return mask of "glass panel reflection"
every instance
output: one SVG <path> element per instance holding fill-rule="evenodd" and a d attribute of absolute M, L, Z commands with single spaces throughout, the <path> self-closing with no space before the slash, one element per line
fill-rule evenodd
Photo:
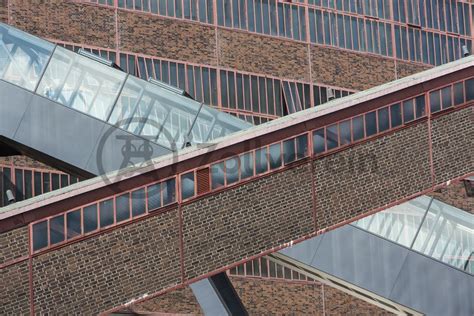
<path fill-rule="evenodd" d="M 1 23 L 0 24 L 0 78 L 11 83 L 18 85 L 32 91 L 36 88 L 37 84 L 52 53 L 55 45 Z"/>
<path fill-rule="evenodd" d="M 123 82 L 125 80 L 126 74 L 61 47 L 57 47 L 54 53 L 38 88 L 37 93 L 62 104 L 93 116 L 102 120 L 106 120 L 116 99 Z"/>

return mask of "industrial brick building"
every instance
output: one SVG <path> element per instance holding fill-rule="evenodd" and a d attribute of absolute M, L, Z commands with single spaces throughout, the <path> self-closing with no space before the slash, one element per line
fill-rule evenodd
<path fill-rule="evenodd" d="M 123 314 L 290 315 L 395 314 L 472 315 L 474 311 L 474 62 L 473 56 L 474 2 L 463 0 L 142 0 L 44 1 L 0 0 L 0 314 Z"/>

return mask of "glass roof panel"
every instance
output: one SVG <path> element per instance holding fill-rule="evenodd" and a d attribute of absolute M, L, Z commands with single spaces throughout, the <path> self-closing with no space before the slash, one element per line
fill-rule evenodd
<path fill-rule="evenodd" d="M 0 78 L 4 80 L 32 91 L 34 90 L 55 47 L 53 44 L 1 23 L 0 24 Z"/>

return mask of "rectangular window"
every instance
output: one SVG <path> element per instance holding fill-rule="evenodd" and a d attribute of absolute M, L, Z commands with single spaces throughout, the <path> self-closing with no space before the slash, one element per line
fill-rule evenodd
<path fill-rule="evenodd" d="M 364 125 L 363 116 L 361 115 L 362 116 L 354 117 L 352 120 L 352 124 L 353 140 L 356 141 L 357 141 L 364 138 L 365 135 L 364 130 Z"/>
<path fill-rule="evenodd" d="M 413 100 L 408 100 L 403 102 L 403 119 L 404 123 L 406 123 L 414 120 L 414 107 Z"/>
<path fill-rule="evenodd" d="M 366 133 L 367 137 L 374 135 L 377 133 L 377 128 L 376 115 L 376 111 L 365 114 L 365 123 Z"/>
<path fill-rule="evenodd" d="M 445 109 L 451 107 L 452 107 L 452 97 L 451 86 L 449 86 L 442 89 L 441 90 L 442 108 Z"/>
<path fill-rule="evenodd" d="M 112 225 L 114 222 L 114 214 L 113 203 L 113 199 L 109 199 L 99 203 L 100 219 L 100 227 L 103 228 Z"/>
<path fill-rule="evenodd" d="M 60 178 L 58 174 L 53 173 L 52 175 L 51 173 L 52 183 L 52 190 L 58 190 L 60 187 Z"/>
<path fill-rule="evenodd" d="M 329 126 L 326 128 L 326 137 L 327 149 L 330 150 L 338 147 L 339 145 L 338 128 L 338 124 L 334 124 Z"/>
<path fill-rule="evenodd" d="M 239 159 L 236 157 L 228 159 L 225 162 L 226 182 L 227 185 L 235 183 L 239 181 Z"/>
<path fill-rule="evenodd" d="M 324 128 L 322 128 L 313 132 L 313 150 L 314 154 L 320 154 L 324 152 L 325 150 L 325 137 Z"/>
<path fill-rule="evenodd" d="M 116 198 L 116 222 L 120 222 L 125 220 L 130 219 L 130 197 L 129 193 L 126 193 L 122 195 L 117 197 Z"/>
<path fill-rule="evenodd" d="M 270 169 L 275 169 L 281 167 L 282 162 L 281 153 L 281 143 L 277 143 L 272 145 L 269 147 Z"/>
<path fill-rule="evenodd" d="M 61 242 L 65 240 L 64 229 L 65 229 L 64 224 L 64 215 L 61 215 L 54 217 L 49 220 L 50 238 L 50 244 L 53 245 Z"/>
<path fill-rule="evenodd" d="M 33 197 L 33 189 L 32 184 L 33 186 L 32 179 L 32 171 L 28 170 L 25 170 L 24 173 L 24 186 L 25 188 L 24 193 L 25 199 L 29 199 L 29 198 Z M 1 178 L 0 176 L 0 180 L 1 182 Z M 1 200 L 1 195 L 0 198 Z"/>
<path fill-rule="evenodd" d="M 83 209 L 83 213 L 84 219 L 83 218 L 84 224 L 84 233 L 86 233 L 97 230 L 98 226 L 97 209 L 97 204 L 93 204 L 93 205 L 88 206 Z"/>
<path fill-rule="evenodd" d="M 426 114 L 425 97 L 424 95 L 417 97 L 415 101 L 416 111 L 416 117 L 417 119 L 422 117 Z"/>
<path fill-rule="evenodd" d="M 461 82 L 457 83 L 456 83 L 453 88 L 454 90 L 454 105 L 458 105 L 464 103 L 464 96 L 463 83 Z M 25 175 L 26 177 L 26 172 Z"/>
<path fill-rule="evenodd" d="M 15 169 L 15 194 L 14 192 L 16 201 L 22 201 L 24 196 L 23 193 L 24 192 L 23 185 L 23 170 L 21 169 Z"/>
<path fill-rule="evenodd" d="M 430 93 L 430 107 L 431 113 L 434 113 L 440 111 L 441 109 L 440 90 L 438 90 Z"/>
<path fill-rule="evenodd" d="M 377 111 L 378 117 L 378 128 L 379 132 L 382 132 L 388 130 L 390 125 L 389 120 L 389 112 L 387 107 L 385 108 L 380 109 Z"/>
<path fill-rule="evenodd" d="M 466 102 L 468 102 L 474 100 L 474 79 L 468 79 L 470 80 L 466 80 L 466 85 L 464 91 L 466 91 Z M 474 11 L 474 6 L 473 9 Z"/>
<path fill-rule="evenodd" d="M 73 238 L 82 234 L 81 225 L 81 211 L 80 209 L 68 213 L 66 214 L 67 226 L 67 239 L 69 239 Z"/>
<path fill-rule="evenodd" d="M 256 159 L 256 175 L 264 173 L 268 171 L 268 164 L 267 151 L 267 147 L 265 147 L 255 151 Z"/>
<path fill-rule="evenodd" d="M 402 124 L 402 118 L 401 107 L 400 103 L 390 106 L 390 110 L 391 128 L 393 128 L 399 126 Z"/>
<path fill-rule="evenodd" d="M 291 163 L 291 162 L 295 161 L 296 157 L 295 144 L 295 139 L 293 138 L 294 139 L 290 139 L 283 142 L 283 159 L 285 164 Z"/>
<path fill-rule="evenodd" d="M 141 215 L 145 213 L 146 211 L 145 193 L 145 189 L 144 188 L 133 191 L 131 194 L 132 200 L 132 215 L 133 217 Z"/>
<path fill-rule="evenodd" d="M 224 162 L 216 164 L 211 165 L 211 175 L 212 189 L 215 189 L 224 186 L 225 182 L 224 181 Z"/>
<path fill-rule="evenodd" d="M 182 200 L 192 197 L 195 195 L 195 180 L 194 171 L 181 175 L 181 196 Z"/>
<path fill-rule="evenodd" d="M 163 205 L 165 206 L 169 204 L 174 203 L 176 200 L 176 182 L 175 178 L 172 178 L 163 183 L 162 182 L 162 187 Z"/>
<path fill-rule="evenodd" d="M 243 154 L 240 156 L 240 160 L 241 164 L 240 163 L 241 180 L 246 179 L 252 177 L 254 174 L 254 161 L 253 152 L 248 152 L 250 153 Z"/>
<path fill-rule="evenodd" d="M 155 210 L 161 207 L 162 206 L 161 199 L 161 184 L 159 183 L 147 187 L 148 197 L 148 210 L 151 211 Z"/>
<path fill-rule="evenodd" d="M 347 120 L 340 123 L 339 124 L 340 138 L 340 142 L 341 146 L 352 143 L 351 142 L 351 125 L 350 120 Z"/>
<path fill-rule="evenodd" d="M 36 172 L 35 170 L 34 175 L 34 190 L 35 196 L 41 195 L 42 193 L 42 176 L 40 172 Z"/>
<path fill-rule="evenodd" d="M 46 219 L 45 221 L 40 222 L 33 225 L 33 250 L 36 251 L 40 249 L 44 248 L 48 246 L 48 227 Z"/>
<path fill-rule="evenodd" d="M 300 159 L 304 158 L 308 156 L 308 138 L 307 134 L 304 134 L 297 137 L 296 138 L 296 159 Z"/>

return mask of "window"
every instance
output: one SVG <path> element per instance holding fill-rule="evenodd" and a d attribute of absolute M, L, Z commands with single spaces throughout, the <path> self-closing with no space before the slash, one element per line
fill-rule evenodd
<path fill-rule="evenodd" d="M 66 214 L 67 228 L 67 239 L 70 239 L 75 237 L 81 235 L 82 231 L 81 226 L 81 212 L 80 210 L 76 210 Z"/>
<path fill-rule="evenodd" d="M 440 91 L 438 89 L 437 91 L 431 92 L 430 95 L 430 108 L 432 113 L 434 113 L 440 111 L 441 109 Z"/>
<path fill-rule="evenodd" d="M 414 107 L 413 100 L 408 100 L 403 102 L 403 121 L 406 123 L 414 120 Z"/>
<path fill-rule="evenodd" d="M 327 149 L 330 150 L 335 148 L 339 146 L 338 129 L 338 124 L 334 124 L 329 126 L 326 128 L 326 137 Z"/>
<path fill-rule="evenodd" d="M 270 169 L 275 169 L 280 167 L 282 163 L 281 152 L 281 143 L 276 143 L 278 144 L 274 144 L 269 147 Z"/>
<path fill-rule="evenodd" d="M 416 117 L 417 119 L 424 116 L 426 114 L 425 97 L 423 94 L 422 96 L 420 96 L 415 99 L 416 113 Z"/>
<path fill-rule="evenodd" d="M 109 199 L 99 203 L 100 219 L 100 226 L 101 228 L 109 226 L 113 224 L 114 222 L 114 214 L 113 203 L 113 199 Z"/>
<path fill-rule="evenodd" d="M 254 174 L 254 161 L 253 152 L 249 152 L 251 153 L 241 154 L 240 159 L 241 165 L 240 163 L 241 175 L 241 180 L 246 179 L 252 177 Z"/>
<path fill-rule="evenodd" d="M 402 121 L 401 104 L 399 103 L 391 106 L 390 105 L 390 110 L 391 128 L 393 128 L 399 126 L 402 124 Z"/>
<path fill-rule="evenodd" d="M 98 226 L 97 209 L 97 204 L 93 204 L 93 205 L 88 206 L 83 209 L 84 223 L 84 233 L 93 232 L 91 231 L 97 230 Z"/>
<path fill-rule="evenodd" d="M 175 202 L 176 200 L 176 182 L 175 178 L 172 178 L 162 183 L 162 187 L 163 203 L 164 206 Z"/>
<path fill-rule="evenodd" d="M 183 200 L 191 197 L 195 195 L 195 182 L 194 171 L 181 175 L 181 197 Z"/>
<path fill-rule="evenodd" d="M 256 159 L 256 175 L 264 173 L 268 171 L 268 166 L 267 151 L 267 147 L 265 147 L 255 151 Z"/>
<path fill-rule="evenodd" d="M 314 154 L 319 154 L 324 152 L 325 150 L 325 137 L 324 128 L 322 128 L 313 132 L 313 150 Z"/>
<path fill-rule="evenodd" d="M 351 127 L 350 120 L 345 120 L 347 121 L 344 121 L 339 124 L 340 132 L 340 138 L 341 146 L 343 145 L 350 144 L 351 142 Z"/>
<path fill-rule="evenodd" d="M 61 242 L 65 240 L 64 231 L 64 214 L 54 217 L 49 220 L 50 236 L 50 244 L 52 245 Z"/>
<path fill-rule="evenodd" d="M 296 157 L 295 146 L 295 139 L 293 138 L 294 139 L 290 139 L 283 142 L 283 159 L 285 164 L 291 163 L 291 162 L 295 161 Z"/>
<path fill-rule="evenodd" d="M 301 159 L 307 156 L 308 154 L 308 139 L 307 134 L 303 134 L 305 135 L 301 135 L 296 138 L 296 153 L 297 159 Z"/>
<path fill-rule="evenodd" d="M 353 140 L 356 141 L 357 141 L 364 138 L 365 134 L 364 131 L 364 127 L 363 116 L 361 115 L 362 116 L 354 117 L 352 120 Z"/>
<path fill-rule="evenodd" d="M 226 181 L 228 185 L 236 182 L 239 181 L 239 160 L 236 156 L 235 158 L 231 158 L 226 160 L 225 163 L 225 171 Z"/>
<path fill-rule="evenodd" d="M 456 83 L 453 88 L 454 90 L 454 105 L 458 105 L 464 103 L 464 95 L 463 82 L 458 82 L 460 83 Z"/>
<path fill-rule="evenodd" d="M 161 207 L 162 206 L 161 199 L 161 184 L 159 183 L 147 187 L 148 195 L 148 210 L 151 211 L 155 210 Z"/>
<path fill-rule="evenodd" d="M 365 114 L 365 121 L 366 133 L 367 137 L 374 135 L 377 133 L 376 113 L 375 111 L 373 112 L 372 112 Z"/>
<path fill-rule="evenodd" d="M 131 194 L 127 193 L 116 198 L 116 222 L 120 222 L 126 220 L 130 218 L 130 195 Z"/>
<path fill-rule="evenodd" d="M 387 107 L 385 108 L 380 109 L 377 111 L 378 117 L 378 128 L 379 132 L 382 132 L 388 130 L 390 126 L 389 125 L 389 112 Z"/>
<path fill-rule="evenodd" d="M 451 86 L 449 86 L 442 89 L 441 90 L 442 108 L 444 109 L 448 108 L 452 106 L 452 99 Z"/>
<path fill-rule="evenodd" d="M 224 163 L 219 163 L 217 164 L 213 164 L 211 167 L 211 175 L 212 189 L 215 189 L 225 185 L 224 178 Z"/>
<path fill-rule="evenodd" d="M 44 248 L 48 246 L 48 227 L 46 219 L 45 221 L 40 222 L 33 225 L 33 250 L 35 251 Z"/>
<path fill-rule="evenodd" d="M 145 190 L 144 188 L 133 191 L 131 194 L 132 200 L 132 215 L 133 217 L 141 215 L 145 213 L 146 212 L 145 197 Z"/>
<path fill-rule="evenodd" d="M 474 100 L 474 79 L 470 79 L 465 82 L 466 99 L 466 103 L 467 102 Z"/>

